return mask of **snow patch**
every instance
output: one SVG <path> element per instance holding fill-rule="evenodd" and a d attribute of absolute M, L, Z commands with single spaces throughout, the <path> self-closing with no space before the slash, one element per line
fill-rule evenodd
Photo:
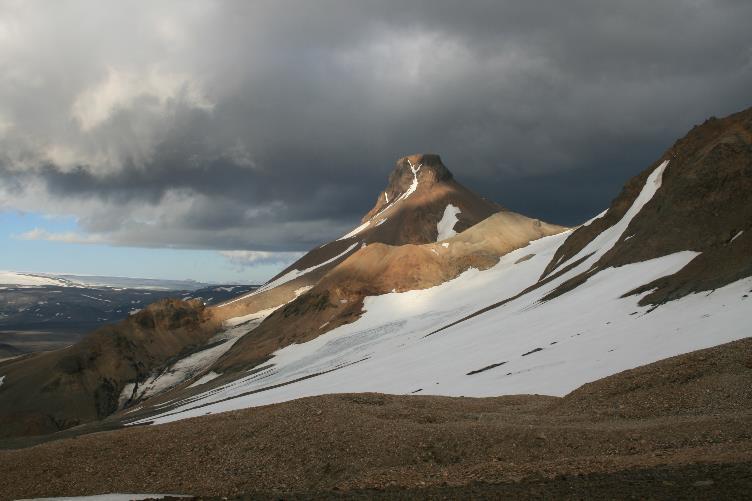
<path fill-rule="evenodd" d="M 269 290 L 313 271 L 321 267 L 337 260 L 351 252 L 354 249 L 360 245 L 358 241 L 351 245 L 343 252 L 323 262 L 303 270 L 293 269 L 281 277 L 271 282 L 266 284 L 257 291 Z"/>
<path fill-rule="evenodd" d="M 83 293 L 79 295 L 87 298 L 110 303 L 113 302 L 110 300 L 84 294 Z"/>
<path fill-rule="evenodd" d="M 377 218 L 388 209 L 395 206 L 400 202 L 406 199 L 410 196 L 417 190 L 418 184 L 418 180 L 417 175 L 422 167 L 422 163 L 415 167 L 408 158 L 408 163 L 410 167 L 411 171 L 413 175 L 413 180 L 407 190 L 403 193 L 389 205 L 385 207 L 371 219 Z"/>
<path fill-rule="evenodd" d="M 366 228 L 363 226 L 375 219 L 379 218 L 382 214 L 392 207 L 396 206 L 401 201 L 405 200 L 417 190 L 418 184 L 418 180 L 417 175 L 422 167 L 422 163 L 415 167 L 409 159 L 407 160 L 414 178 L 407 190 L 403 193 L 393 200 L 391 204 L 389 202 L 385 191 L 385 197 L 386 205 L 366 223 L 357 228 L 347 235 L 340 238 L 343 239 L 356 234 Z"/>
<path fill-rule="evenodd" d="M 213 371 L 210 371 L 202 376 L 190 385 L 189 384 L 188 388 L 192 388 L 206 383 L 220 376 L 221 375 Z"/>
<path fill-rule="evenodd" d="M 130 401 L 133 395 L 135 385 L 134 381 L 129 383 L 125 384 L 119 396 L 118 401 L 118 408 L 122 409 L 128 401 Z"/>
<path fill-rule="evenodd" d="M 421 168 L 423 164 L 419 164 L 416 168 L 408 158 L 408 163 L 413 174 L 414 178 L 410 186 L 398 199 L 397 201 L 406 199 L 417 190 L 418 182 L 417 175 Z"/>
<path fill-rule="evenodd" d="M 447 242 L 445 242 L 441 244 L 442 247 L 447 248 L 451 245 Z"/>
<path fill-rule="evenodd" d="M 446 207 L 441 219 L 437 224 L 437 230 L 438 234 L 437 238 L 437 242 L 450 238 L 457 234 L 454 227 L 458 221 L 458 216 L 461 212 L 459 208 L 449 203 Z"/>
<path fill-rule="evenodd" d="M 743 230 L 741 231 L 740 231 L 731 239 L 729 243 L 733 243 L 735 240 L 743 234 Z"/>
<path fill-rule="evenodd" d="M 0 386 L 2 386 L 4 382 L 4 380 L 6 376 L 4 375 L 2 376 L 0 376 Z"/>

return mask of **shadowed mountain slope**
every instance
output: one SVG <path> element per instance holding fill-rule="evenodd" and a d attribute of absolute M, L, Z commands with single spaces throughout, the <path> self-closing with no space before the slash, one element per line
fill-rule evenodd
<path fill-rule="evenodd" d="M 49 433 L 108 416 L 117 410 L 119 396 L 128 382 L 144 379 L 155 369 L 200 347 L 216 332 L 218 324 L 199 300 L 185 301 L 167 299 L 153 304 L 119 323 L 101 328 L 71 347 L 48 352 L 42 352 L 0 362 L 0 373 L 4 378 L 0 391 L 0 437 Z"/>
<path fill-rule="evenodd" d="M 641 304 L 657 304 L 695 292 L 716 289 L 752 274 L 752 143 L 752 108 L 721 119 L 712 118 L 693 129 L 664 153 L 653 165 L 629 181 L 604 215 L 577 229 L 558 250 L 542 276 L 547 277 L 567 264 L 601 233 L 618 222 L 631 206 L 651 172 L 665 163 L 661 188 L 631 221 L 619 241 L 588 270 L 567 282 L 552 293 L 552 297 L 575 287 L 598 269 L 640 262 L 682 251 L 698 252 L 698 256 L 676 273 L 647 284 L 631 292 L 636 294 L 651 291 L 641 298 Z"/>

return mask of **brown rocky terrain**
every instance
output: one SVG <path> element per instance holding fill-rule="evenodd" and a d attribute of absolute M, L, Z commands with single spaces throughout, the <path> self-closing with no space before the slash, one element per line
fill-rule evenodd
<path fill-rule="evenodd" d="M 122 322 L 98 329 L 73 346 L 55 351 L 36 353 L 0 362 L 0 373 L 5 377 L 0 389 L 0 437 L 49 433 L 107 416 L 118 409 L 118 398 L 126 383 L 147 377 L 151 371 L 200 347 L 217 331 L 219 324 L 199 300 L 185 301 L 167 299 L 153 304 Z"/>
<path fill-rule="evenodd" d="M 206 496 L 247 496 L 251 499 L 390 498 L 522 497 L 589 498 L 746 498 L 752 487 L 752 339 L 746 339 L 668 359 L 589 383 L 563 398 L 526 395 L 479 399 L 365 394 L 328 395 L 165 424 L 82 435 L 21 449 L 0 451 L 0 498 L 94 494 L 109 492 L 165 492 Z"/>

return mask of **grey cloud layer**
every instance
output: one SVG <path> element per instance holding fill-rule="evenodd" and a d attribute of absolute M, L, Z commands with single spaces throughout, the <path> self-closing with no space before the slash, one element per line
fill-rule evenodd
<path fill-rule="evenodd" d="M 437 1 L 363 2 L 301 1 L 109 3 L 105 2 L 13 3 L 0 8 L 0 76 L 0 208 L 77 215 L 85 237 L 116 244 L 264 251 L 300 251 L 345 232 L 373 202 L 396 157 L 419 151 L 438 151 L 461 182 L 514 209 L 561 223 L 577 223 L 603 208 L 627 178 L 640 170 L 686 129 L 708 116 L 729 113 L 752 104 L 752 38 L 749 34 L 750 2 L 706 1 L 623 2 L 619 7 L 602 2 L 447 2 Z"/>

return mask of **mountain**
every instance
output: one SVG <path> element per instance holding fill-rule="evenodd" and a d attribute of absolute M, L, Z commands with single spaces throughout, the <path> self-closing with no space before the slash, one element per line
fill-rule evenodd
<path fill-rule="evenodd" d="M 493 243 L 494 236 L 508 237 L 512 215 L 501 212 L 440 243 L 389 245 L 373 243 L 360 247 L 330 270 L 310 289 L 266 318 L 253 332 L 243 337 L 209 369 L 216 377 L 204 385 L 180 389 L 155 400 L 156 410 L 147 405 L 129 415 L 134 422 L 162 422 L 327 393 L 372 391 L 399 394 L 425 394 L 480 397 L 522 393 L 563 395 L 588 382 L 668 357 L 749 336 L 749 296 L 752 291 L 752 251 L 749 238 L 752 209 L 747 193 L 752 171 L 752 109 L 697 126 L 627 185 L 604 213 L 568 232 L 523 218 L 514 229 L 528 228 L 506 244 Z"/>
<path fill-rule="evenodd" d="M 399 160 L 377 202 L 358 228 L 337 240 L 315 248 L 263 286 L 253 290 L 223 287 L 208 288 L 176 294 L 181 298 L 200 297 L 208 304 L 221 303 L 190 314 L 181 314 L 181 328 L 197 335 L 178 343 L 168 342 L 157 358 L 134 351 L 145 337 L 150 340 L 169 334 L 162 328 L 142 324 L 141 315 L 159 313 L 167 306 L 175 309 L 177 304 L 159 302 L 114 326 L 122 342 L 102 344 L 96 341 L 91 360 L 128 360 L 120 365 L 139 368 L 113 371 L 97 362 L 91 371 L 78 371 L 71 375 L 59 367 L 58 353 L 35 355 L 0 364 L 0 371 L 7 374 L 7 389 L 16 377 L 26 379 L 19 393 L 4 393 L 0 387 L 0 399 L 25 396 L 26 408 L 17 401 L 5 409 L 9 421 L 34 423 L 22 427 L 22 434 L 49 432 L 107 415 L 119 408 L 130 407 L 175 387 L 182 388 L 195 381 L 209 382 L 216 373 L 218 358 L 242 367 L 269 358 L 275 349 L 325 333 L 317 316 L 303 315 L 292 336 L 280 335 L 275 327 L 296 312 L 309 311 L 308 305 L 317 302 L 331 328 L 358 319 L 364 296 L 397 288 L 401 290 L 431 286 L 454 277 L 470 267 L 487 268 L 496 263 L 500 255 L 531 240 L 564 229 L 503 210 L 501 206 L 482 199 L 458 183 L 437 155 L 414 155 Z M 340 272 L 319 287 L 311 290 L 319 281 L 344 263 L 351 277 L 346 293 Z M 116 311 L 106 290 L 84 295 L 75 290 L 77 302 L 90 297 Z M 503 230 L 506 234 L 487 239 L 482 232 L 453 234 L 481 223 L 488 232 Z M 91 350 L 91 338 L 102 337 L 105 327 L 71 348 L 83 354 Z M 263 329 L 255 331 L 253 337 L 244 336 L 275 310 L 286 305 L 284 311 L 265 321 Z M 47 301 L 37 301 L 30 309 L 39 316 Z M 49 384 L 62 370 L 66 384 Z M 5 291 L 29 295 L 32 291 L 27 287 Z M 18 433 L 19 427 L 7 426 L 1 434 Z M 76 402 L 76 406 L 59 406 L 60 398 Z M 31 373 L 45 374 L 43 381 L 25 375 Z M 142 306 L 143 297 L 127 311 Z M 393 279 L 375 281 L 376 274 Z M 410 269 L 403 274 L 407 255 Z M 414 256 L 409 253 L 416 246 L 421 248 Z M 238 296 L 223 303 L 220 298 Z M 68 399 L 70 392 L 76 392 L 76 398 Z M 321 298 L 331 296 L 331 301 L 323 302 Z M 61 309 L 57 300 L 53 309 Z M 35 388 L 46 388 L 40 394 Z M 377 258 L 378 266 L 370 265 Z"/>
<path fill-rule="evenodd" d="M 360 225 L 338 239 L 311 250 L 252 294 L 239 297 L 222 305 L 221 317 L 230 318 L 267 311 L 291 301 L 317 283 L 325 274 L 354 253 L 361 247 L 376 243 L 395 246 L 409 244 L 419 245 L 443 240 L 476 224 L 493 214 L 503 210 L 500 205 L 486 200 L 461 185 L 443 163 L 437 154 L 416 154 L 399 159 L 389 177 L 387 186 L 376 198 L 375 206 L 362 218 Z"/>
<path fill-rule="evenodd" d="M 161 423 L 315 395 L 349 392 L 370 392 L 481 397 L 525 393 L 562 396 L 589 382 L 676 355 L 748 337 L 752 255 L 749 237 L 752 211 L 747 194 L 752 158 L 752 109 L 729 117 L 708 121 L 694 129 L 628 183 L 604 213 L 571 230 L 520 215 L 486 201 L 462 187 L 436 155 L 415 155 L 399 160 L 377 202 L 353 231 L 312 251 L 257 290 L 182 317 L 190 335 L 139 369 L 107 376 L 107 423 Z M 23 384 L 21 375 L 33 358 L 0 363 L 0 375 L 8 374 L 0 392 L 1 409 L 11 409 L 6 396 Z M 155 339 L 169 331 L 134 326 L 135 318 L 120 324 L 127 347 L 143 341 L 129 336 L 133 330 Z M 53 413 L 58 423 L 80 422 L 102 416 L 89 396 L 87 415 Z M 140 355 L 110 343 L 97 357 L 140 360 Z M 53 387 L 35 400 L 39 409 L 65 394 L 66 388 Z"/>

